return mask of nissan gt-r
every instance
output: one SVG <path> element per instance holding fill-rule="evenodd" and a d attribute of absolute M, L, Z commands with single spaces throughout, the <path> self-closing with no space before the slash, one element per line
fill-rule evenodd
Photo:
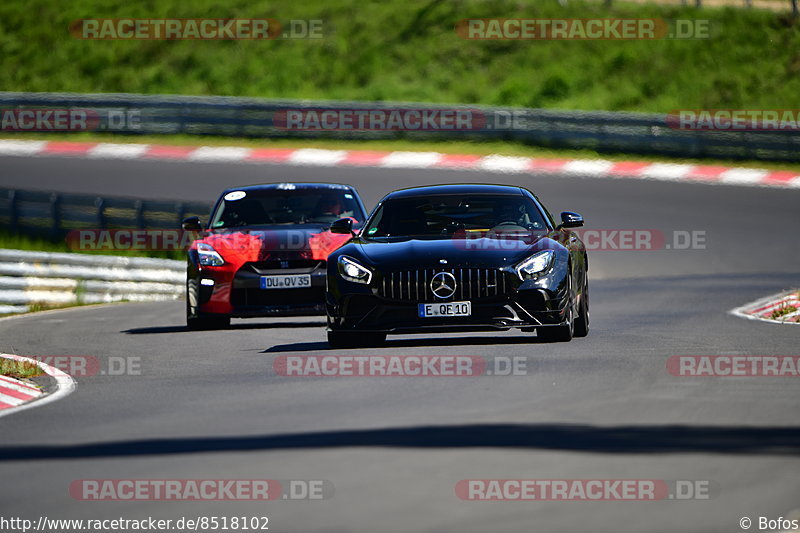
<path fill-rule="evenodd" d="M 227 327 L 232 317 L 323 315 L 326 277 L 326 261 L 330 253 L 347 240 L 348 236 L 330 233 L 331 222 L 344 218 L 357 228 L 366 218 L 365 208 L 355 189 L 346 185 L 319 183 L 282 183 L 233 188 L 223 192 L 216 203 L 202 238 L 194 241 L 188 251 L 187 276 L 186 320 L 189 329 L 206 329 Z M 202 231 L 202 225 L 196 216 L 183 221 L 183 229 L 190 231 Z"/>

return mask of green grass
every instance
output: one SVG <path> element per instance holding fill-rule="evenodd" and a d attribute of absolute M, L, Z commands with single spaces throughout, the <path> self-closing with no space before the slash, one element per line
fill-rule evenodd
<path fill-rule="evenodd" d="M 800 25 L 787 14 L 734 8 L 706 8 L 620 3 L 606 9 L 603 2 L 572 0 L 564 8 L 555 0 L 411 0 L 400 2 L 369 0 L 231 0 L 223 3 L 216 0 L 130 2 L 126 0 L 7 0 L 0 4 L 0 50 L 4 67 L 0 72 L 0 88 L 13 91 L 137 92 L 323 99 L 384 100 L 482 104 L 571 109 L 597 109 L 666 112 L 677 109 L 710 108 L 796 108 L 800 99 Z M 477 17 L 600 18 L 712 18 L 716 35 L 708 40 L 612 41 L 471 41 L 458 38 L 453 27 L 460 19 Z M 168 18 L 233 18 L 322 19 L 325 35 L 324 39 L 252 41 L 81 41 L 68 35 L 68 24 L 75 19 L 116 17 Z"/>
<path fill-rule="evenodd" d="M 63 303 L 59 304 L 43 302 L 34 302 L 28 305 L 28 310 L 22 313 L 6 313 L 0 314 L 0 318 L 4 318 L 23 315 L 33 313 L 73 308 L 76 307 L 88 307 L 102 305 L 106 305 L 126 303 L 130 301 L 125 299 L 112 302 L 85 303 L 83 302 Z"/>
<path fill-rule="evenodd" d="M 0 375 L 15 378 L 30 378 L 40 376 L 44 374 L 38 365 L 25 361 L 19 361 L 2 357 L 0 357 Z"/>
<path fill-rule="evenodd" d="M 73 249 L 68 246 L 66 240 L 55 239 L 16 233 L 12 233 L 5 229 L 0 229 L 0 248 L 7 249 L 53 252 L 67 252 L 97 255 L 108 255 L 131 256 L 150 257 L 170 259 L 185 260 L 185 252 L 181 250 L 169 251 L 125 250 L 102 251 Z"/>
<path fill-rule="evenodd" d="M 790 304 L 783 304 L 772 312 L 770 316 L 771 319 L 779 319 L 784 316 L 793 313 L 799 309 L 795 306 Z"/>

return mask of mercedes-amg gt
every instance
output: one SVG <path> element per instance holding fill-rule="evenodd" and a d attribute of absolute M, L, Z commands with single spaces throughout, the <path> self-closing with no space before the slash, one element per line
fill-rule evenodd
<path fill-rule="evenodd" d="M 418 187 L 396 191 L 382 199 L 357 235 L 351 219 L 340 219 L 331 225 L 331 233 L 350 235 L 351 239 L 328 257 L 326 302 L 328 343 L 333 347 L 381 344 L 389 333 L 413 333 L 443 331 L 522 329 L 536 334 L 541 341 L 569 341 L 575 336 L 587 336 L 589 326 L 588 259 L 584 245 L 572 229 L 584 225 L 581 215 L 565 211 L 557 224 L 535 195 L 523 188 L 510 186 L 465 184 Z"/>

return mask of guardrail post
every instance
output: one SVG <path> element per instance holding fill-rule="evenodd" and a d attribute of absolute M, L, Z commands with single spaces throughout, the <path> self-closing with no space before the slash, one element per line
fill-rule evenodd
<path fill-rule="evenodd" d="M 179 121 L 178 129 L 178 133 L 186 133 L 186 116 L 189 112 L 188 107 L 189 106 L 183 105 L 179 108 L 178 123 Z"/>
<path fill-rule="evenodd" d="M 137 229 L 141 230 L 145 230 L 145 221 L 143 203 L 141 200 L 137 200 L 134 205 L 135 205 L 135 224 Z"/>
<path fill-rule="evenodd" d="M 57 239 L 61 233 L 61 211 L 60 207 L 61 201 L 60 195 L 53 193 L 50 197 L 51 226 L 51 235 L 53 239 Z"/>
<path fill-rule="evenodd" d="M 181 227 L 183 221 L 186 217 L 185 215 L 186 211 L 184 202 L 180 202 L 176 204 L 176 208 L 175 208 L 177 215 L 177 227 Z"/>
<path fill-rule="evenodd" d="M 19 220 L 18 201 L 18 197 L 15 190 L 10 190 L 8 194 L 9 198 L 10 208 L 10 231 L 13 233 L 17 233 L 19 229 Z"/>
<path fill-rule="evenodd" d="M 97 209 L 96 217 L 97 215 L 97 223 L 98 229 L 106 229 L 106 218 L 104 212 L 104 202 L 103 198 L 99 197 L 95 199 L 95 206 Z"/>

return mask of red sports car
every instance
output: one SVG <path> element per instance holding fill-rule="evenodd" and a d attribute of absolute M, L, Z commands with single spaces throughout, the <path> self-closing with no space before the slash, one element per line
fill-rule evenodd
<path fill-rule="evenodd" d="M 329 230 L 331 223 L 342 218 L 351 218 L 355 227 L 360 227 L 366 217 L 364 205 L 354 188 L 346 185 L 319 183 L 282 183 L 233 188 L 224 191 L 215 206 L 202 238 L 195 241 L 188 251 L 186 315 L 189 329 L 208 329 L 228 327 L 231 317 L 325 315 L 326 260 L 329 254 L 349 239 L 350 235 L 332 234 Z M 203 231 L 199 217 L 189 217 L 183 223 L 184 230 Z"/>

